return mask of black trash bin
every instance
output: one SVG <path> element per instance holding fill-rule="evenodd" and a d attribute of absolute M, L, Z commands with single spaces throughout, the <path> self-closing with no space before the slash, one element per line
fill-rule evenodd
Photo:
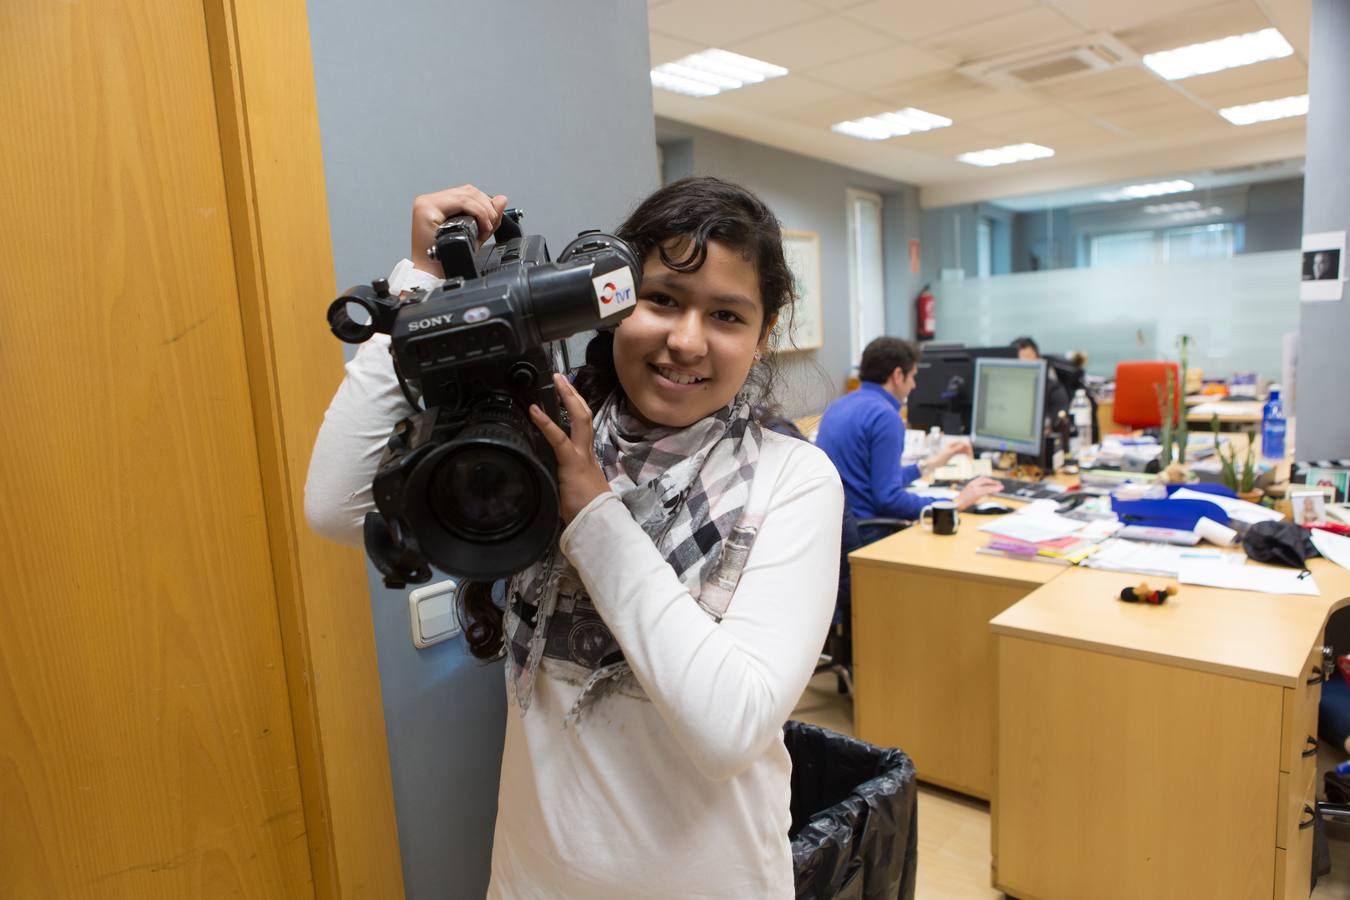
<path fill-rule="evenodd" d="M 791 783 L 791 840 L 797 900 L 910 900 L 914 897 L 917 859 L 917 792 L 915 771 L 909 756 L 897 749 L 886 749 L 809 724 L 789 720 L 784 729 L 785 742 L 793 764 Z"/>

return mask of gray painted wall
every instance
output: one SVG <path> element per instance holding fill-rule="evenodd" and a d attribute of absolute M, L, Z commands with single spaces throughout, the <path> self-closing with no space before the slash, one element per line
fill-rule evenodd
<path fill-rule="evenodd" d="M 962 269 L 966 278 L 976 278 L 978 271 L 978 223 L 981 218 L 990 219 L 993 225 L 991 236 L 991 271 L 995 276 L 1012 272 L 1016 215 L 1013 211 L 991 203 L 975 203 L 923 210 L 921 215 L 922 251 L 922 270 L 924 281 L 937 282 L 943 270 Z"/>
<path fill-rule="evenodd" d="M 664 154 L 663 176 L 668 180 L 689 175 L 714 175 L 743 184 L 757 193 L 776 213 L 785 228 L 819 232 L 821 243 L 821 285 L 824 316 L 824 345 L 821 350 L 784 353 L 774 395 L 789 418 L 819 411 L 839 393 L 857 360 L 851 359 L 846 189 L 853 187 L 882 194 L 887 333 L 899 336 L 913 335 L 911 302 L 921 283 L 908 267 L 908 239 L 918 237 L 917 190 L 909 185 L 671 120 L 657 119 L 656 132 Z"/>
<path fill-rule="evenodd" d="M 310 2 L 309 16 L 337 283 L 342 287 L 386 272 L 408 252 L 410 206 L 414 195 L 470 181 L 526 210 L 526 232 L 544 234 L 554 254 L 582 227 L 613 227 L 658 181 L 650 90 L 646 5 L 618 0 L 525 0 L 499 5 L 407 0 L 387 5 L 351 0 Z M 371 594 L 406 891 L 409 898 L 482 897 L 487 885 L 505 711 L 501 664 L 483 665 L 469 657 L 460 638 L 420 652 L 411 645 L 406 592 L 385 590 L 371 570 Z M 322 327 L 322 309 L 315 309 L 315 327 Z"/>
<path fill-rule="evenodd" d="M 1343 0 L 1313 0 L 1309 81 L 1310 108 L 1308 116 L 1303 229 L 1307 233 L 1350 230 L 1350 171 L 1345 164 L 1345 149 L 1350 143 L 1350 3 Z M 1297 449 L 1300 459 L 1312 459 L 1350 456 L 1350 418 L 1344 411 L 1345 386 L 1350 380 L 1350 358 L 1344 350 L 1350 331 L 1350 297 L 1337 302 L 1305 303 L 1301 305 L 1297 388 L 1295 395 L 1297 418 Z"/>

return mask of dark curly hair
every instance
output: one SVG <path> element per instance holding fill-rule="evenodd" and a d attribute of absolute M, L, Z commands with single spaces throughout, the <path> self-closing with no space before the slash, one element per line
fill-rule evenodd
<path fill-rule="evenodd" d="M 770 339 L 771 350 L 778 334 L 790 335 L 792 306 L 795 297 L 794 278 L 784 255 L 780 223 L 771 210 L 747 188 L 713 177 L 689 177 L 667 184 L 642 201 L 615 233 L 630 244 L 644 261 L 657 257 L 666 267 L 678 272 L 696 272 L 705 263 L 710 241 L 739 253 L 756 268 L 764 317 L 762 329 L 768 331 L 777 317 L 783 320 Z M 494 601 L 491 582 L 465 582 L 459 590 L 459 616 L 471 653 L 482 660 L 503 656 L 502 608 Z M 621 392 L 613 356 L 614 332 L 609 329 L 598 332 L 586 347 L 584 364 L 575 373 L 575 387 L 594 410 L 613 392 Z M 753 367 L 747 380 L 757 389 L 757 415 L 771 415 L 776 412 L 768 400 L 772 390 L 774 367 L 768 354 Z"/>

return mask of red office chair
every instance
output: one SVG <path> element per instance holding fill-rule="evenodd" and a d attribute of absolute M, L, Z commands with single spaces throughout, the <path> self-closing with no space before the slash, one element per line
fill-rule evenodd
<path fill-rule="evenodd" d="M 1158 390 L 1166 392 L 1167 372 L 1172 371 L 1176 394 L 1176 409 L 1180 410 L 1183 400 L 1181 395 L 1184 388 L 1179 382 L 1179 366 L 1175 362 L 1155 361 L 1133 361 L 1118 363 L 1116 370 L 1116 382 L 1113 416 L 1115 423 L 1131 428 L 1155 428 L 1162 425 Z"/>

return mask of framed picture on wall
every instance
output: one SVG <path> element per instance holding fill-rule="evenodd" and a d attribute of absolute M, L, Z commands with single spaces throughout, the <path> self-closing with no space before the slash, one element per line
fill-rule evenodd
<path fill-rule="evenodd" d="M 821 295 L 820 258 L 820 241 L 818 232 L 783 229 L 783 241 L 786 260 L 794 275 L 794 287 L 797 298 L 793 312 L 791 336 L 784 333 L 786 322 L 781 322 L 777 328 L 777 344 L 780 351 L 813 350 L 823 347 L 823 319 Z"/>

